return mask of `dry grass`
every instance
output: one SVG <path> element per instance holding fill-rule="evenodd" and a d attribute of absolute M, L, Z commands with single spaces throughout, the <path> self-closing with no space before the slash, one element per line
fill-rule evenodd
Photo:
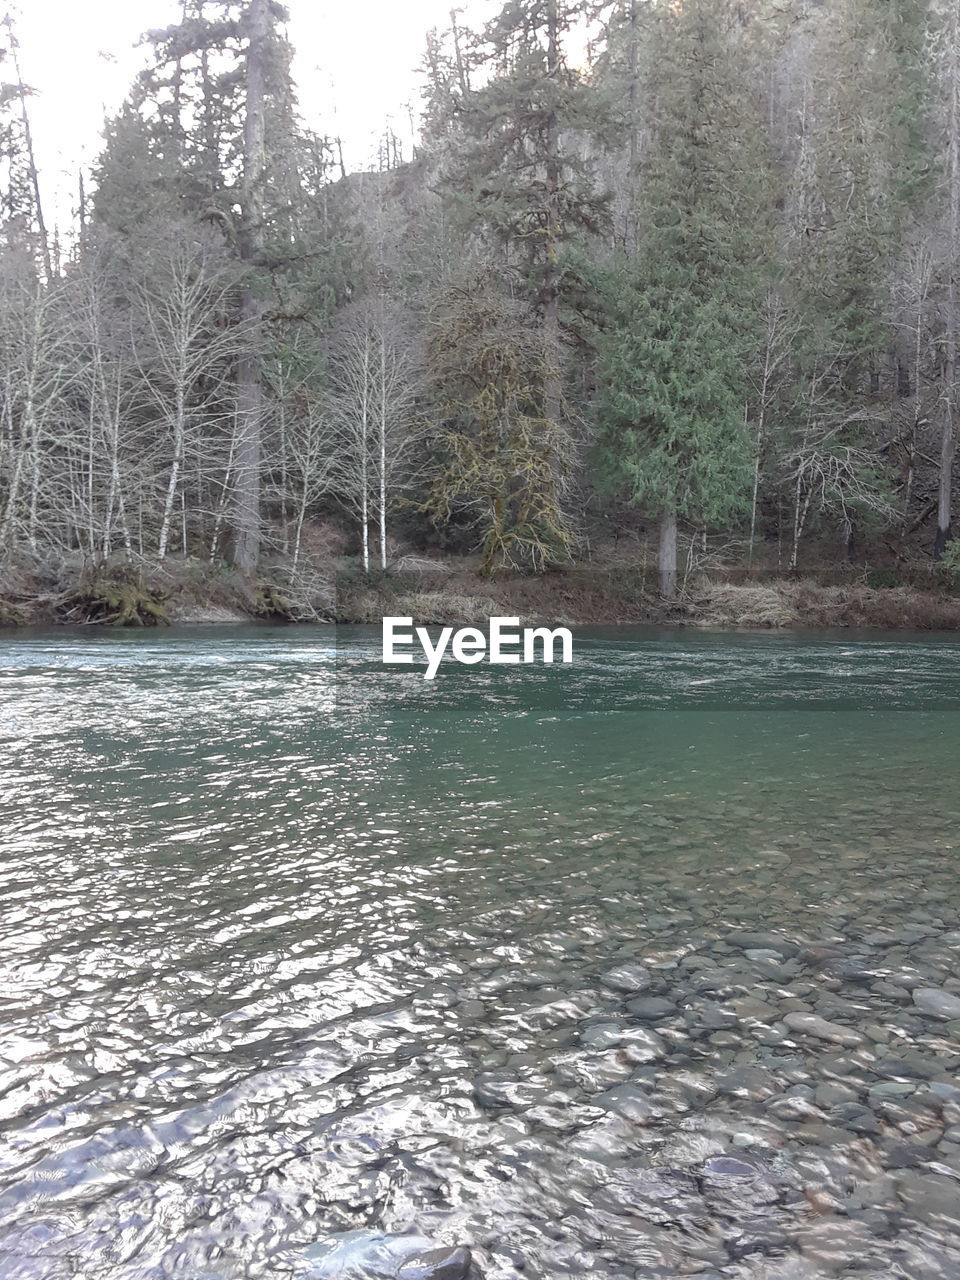
<path fill-rule="evenodd" d="M 362 625 L 380 624 L 384 616 L 412 617 L 415 625 L 486 625 L 489 618 L 502 612 L 494 599 L 481 595 L 459 594 L 452 591 L 408 591 L 395 594 L 373 587 L 359 587 L 351 585 L 339 593 L 336 608 L 336 619 L 343 623 Z"/>
<path fill-rule="evenodd" d="M 960 599 L 906 586 L 880 589 L 855 584 L 823 586 L 809 579 L 799 581 L 779 580 L 764 584 L 707 583 L 691 594 L 688 604 L 691 620 L 704 625 L 743 627 L 848 627 L 897 630 L 951 630 L 960 628 Z"/>
<path fill-rule="evenodd" d="M 846 626 L 895 630 L 952 630 L 960 628 L 960 599 L 906 586 L 878 590 L 859 585 L 822 587 L 810 581 L 802 581 L 795 584 L 785 584 L 791 596 L 797 625 L 816 627 Z"/>
<path fill-rule="evenodd" d="M 781 589 L 782 584 L 743 586 L 721 583 L 708 585 L 695 599 L 694 606 L 697 619 L 710 625 L 740 627 L 786 627 L 796 623 L 795 610 Z"/>
<path fill-rule="evenodd" d="M 452 594 L 436 591 L 410 593 L 397 597 L 395 604 L 398 616 L 411 616 L 418 625 L 469 625 L 486 626 L 491 616 L 498 616 L 500 612 L 497 602 L 490 597 Z"/>

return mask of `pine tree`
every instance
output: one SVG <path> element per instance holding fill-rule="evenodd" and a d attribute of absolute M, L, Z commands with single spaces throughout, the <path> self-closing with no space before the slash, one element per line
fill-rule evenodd
<path fill-rule="evenodd" d="M 726 521 L 745 510 L 750 481 L 750 446 L 744 420 L 746 393 L 744 365 L 756 343 L 765 224 L 768 219 L 767 162 L 754 99 L 740 61 L 735 17 L 729 8 L 698 0 L 657 11 L 646 87 L 653 128 L 640 168 L 640 241 L 636 257 L 615 264 L 608 281 L 611 321 L 601 345 L 600 459 L 608 478 L 632 501 L 660 519 L 660 592 L 669 599 L 675 593 L 677 522 L 681 518 L 702 525 Z"/>
<path fill-rule="evenodd" d="M 48 282 L 52 279 L 54 272 L 51 248 L 46 225 L 37 164 L 34 149 L 28 101 L 33 91 L 24 82 L 21 70 L 19 47 L 12 16 L 8 12 L 0 24 L 0 194 L 0 213 L 8 242 L 16 242 L 18 248 L 35 254 Z"/>
<path fill-rule="evenodd" d="M 551 345 L 559 343 L 564 282 L 563 250 L 585 233 L 596 233 L 604 222 L 607 200 L 597 187 L 584 143 L 605 127 L 601 100 L 580 72 L 571 67 L 565 52 L 586 6 L 561 0 L 510 0 L 484 32 L 473 58 L 490 76 L 481 89 L 460 91 L 459 119 L 464 143 L 449 183 L 469 221 L 483 229 L 502 247 L 509 265 L 519 269 L 527 295 L 534 304 Z M 557 381 L 545 389 L 547 416 L 558 413 L 561 388 Z"/>

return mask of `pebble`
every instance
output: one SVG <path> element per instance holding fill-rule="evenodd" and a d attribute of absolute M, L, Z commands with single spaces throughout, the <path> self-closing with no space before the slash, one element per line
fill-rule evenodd
<path fill-rule="evenodd" d="M 743 997 L 730 1001 L 730 1007 L 738 1019 L 743 1022 L 757 1021 L 767 1023 L 775 1021 L 781 1015 L 777 1007 L 754 997 Z"/>
<path fill-rule="evenodd" d="M 652 976 L 649 970 L 639 964 L 625 964 L 614 967 L 603 974 L 600 980 L 602 985 L 617 992 L 634 993 L 641 992 L 649 988 L 652 983 Z"/>
<path fill-rule="evenodd" d="M 831 1022 L 818 1015 L 799 1012 L 788 1012 L 782 1020 L 790 1030 L 847 1047 L 856 1047 L 864 1043 L 864 1037 L 858 1032 Z"/>
<path fill-rule="evenodd" d="M 606 1022 L 588 1025 L 581 1031 L 580 1036 L 583 1043 L 594 1048 L 603 1049 L 618 1045 L 623 1037 L 623 1031 L 618 1023 Z"/>
<path fill-rule="evenodd" d="M 670 1000 L 660 997 L 638 997 L 627 1002 L 625 1006 L 627 1012 L 639 1020 L 655 1022 L 672 1016 L 677 1013 L 677 1008 Z"/>
<path fill-rule="evenodd" d="M 760 950 L 773 952 L 782 956 L 790 957 L 798 955 L 800 949 L 797 944 L 777 934 L 761 932 L 737 931 L 728 934 L 723 938 L 727 945 L 747 950 Z"/>
<path fill-rule="evenodd" d="M 595 1098 L 596 1105 L 613 1112 L 636 1124 L 643 1125 L 648 1124 L 660 1117 L 662 1112 L 645 1090 L 633 1085 L 626 1084 L 614 1086 Z"/>

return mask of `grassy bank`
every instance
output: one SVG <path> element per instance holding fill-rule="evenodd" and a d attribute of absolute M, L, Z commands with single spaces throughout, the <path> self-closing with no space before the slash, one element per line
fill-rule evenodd
<path fill-rule="evenodd" d="M 352 561 L 339 557 L 297 570 L 281 560 L 266 564 L 256 578 L 245 577 L 225 564 L 186 558 L 154 563 L 117 561 L 94 565 L 80 561 L 34 557 L 0 565 L 0 626 L 78 625 L 149 626 L 179 623 L 241 622 L 249 620 L 378 624 L 384 615 L 412 616 L 418 624 L 484 625 L 491 614 L 567 625 L 648 624 L 732 628 L 844 627 L 917 630 L 960 630 L 960 582 L 923 565 L 904 572 L 835 570 L 790 577 L 750 574 L 735 567 L 690 575 L 674 601 L 662 600 L 648 571 L 629 563 L 579 565 L 537 576 L 506 573 L 484 580 L 472 560 L 406 561 L 387 573 L 363 574 Z"/>
<path fill-rule="evenodd" d="M 378 623 L 384 614 L 412 616 L 418 624 L 483 624 L 490 615 L 517 616 L 526 621 L 550 621 L 566 625 L 649 624 L 729 628 L 848 627 L 917 630 L 950 630 L 960 628 L 960 597 L 941 586 L 924 587 L 892 580 L 882 587 L 863 581 L 832 583 L 811 576 L 735 582 L 700 576 L 689 581 L 674 601 L 663 601 L 644 575 L 624 569 L 580 568 L 533 577 L 512 574 L 485 581 L 464 567 L 426 574 L 397 574 L 374 581 L 341 580 L 336 595 L 335 618 L 341 623 Z"/>

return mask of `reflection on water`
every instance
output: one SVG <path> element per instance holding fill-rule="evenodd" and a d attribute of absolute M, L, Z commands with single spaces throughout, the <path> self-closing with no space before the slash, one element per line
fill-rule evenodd
<path fill-rule="evenodd" d="M 444 669 L 432 684 L 376 664 L 378 636 L 358 630 L 231 628 L 138 635 L 60 633 L 0 639 L 0 899 L 0 1276 L 33 1280 L 336 1275 L 345 1249 L 362 1258 L 371 1234 L 329 1244 L 339 1232 L 419 1233 L 432 1243 L 468 1245 L 487 1280 L 524 1276 L 945 1277 L 960 1275 L 960 878 L 957 873 L 960 646 L 947 640 L 597 632 L 578 637 L 574 668 Z"/>

